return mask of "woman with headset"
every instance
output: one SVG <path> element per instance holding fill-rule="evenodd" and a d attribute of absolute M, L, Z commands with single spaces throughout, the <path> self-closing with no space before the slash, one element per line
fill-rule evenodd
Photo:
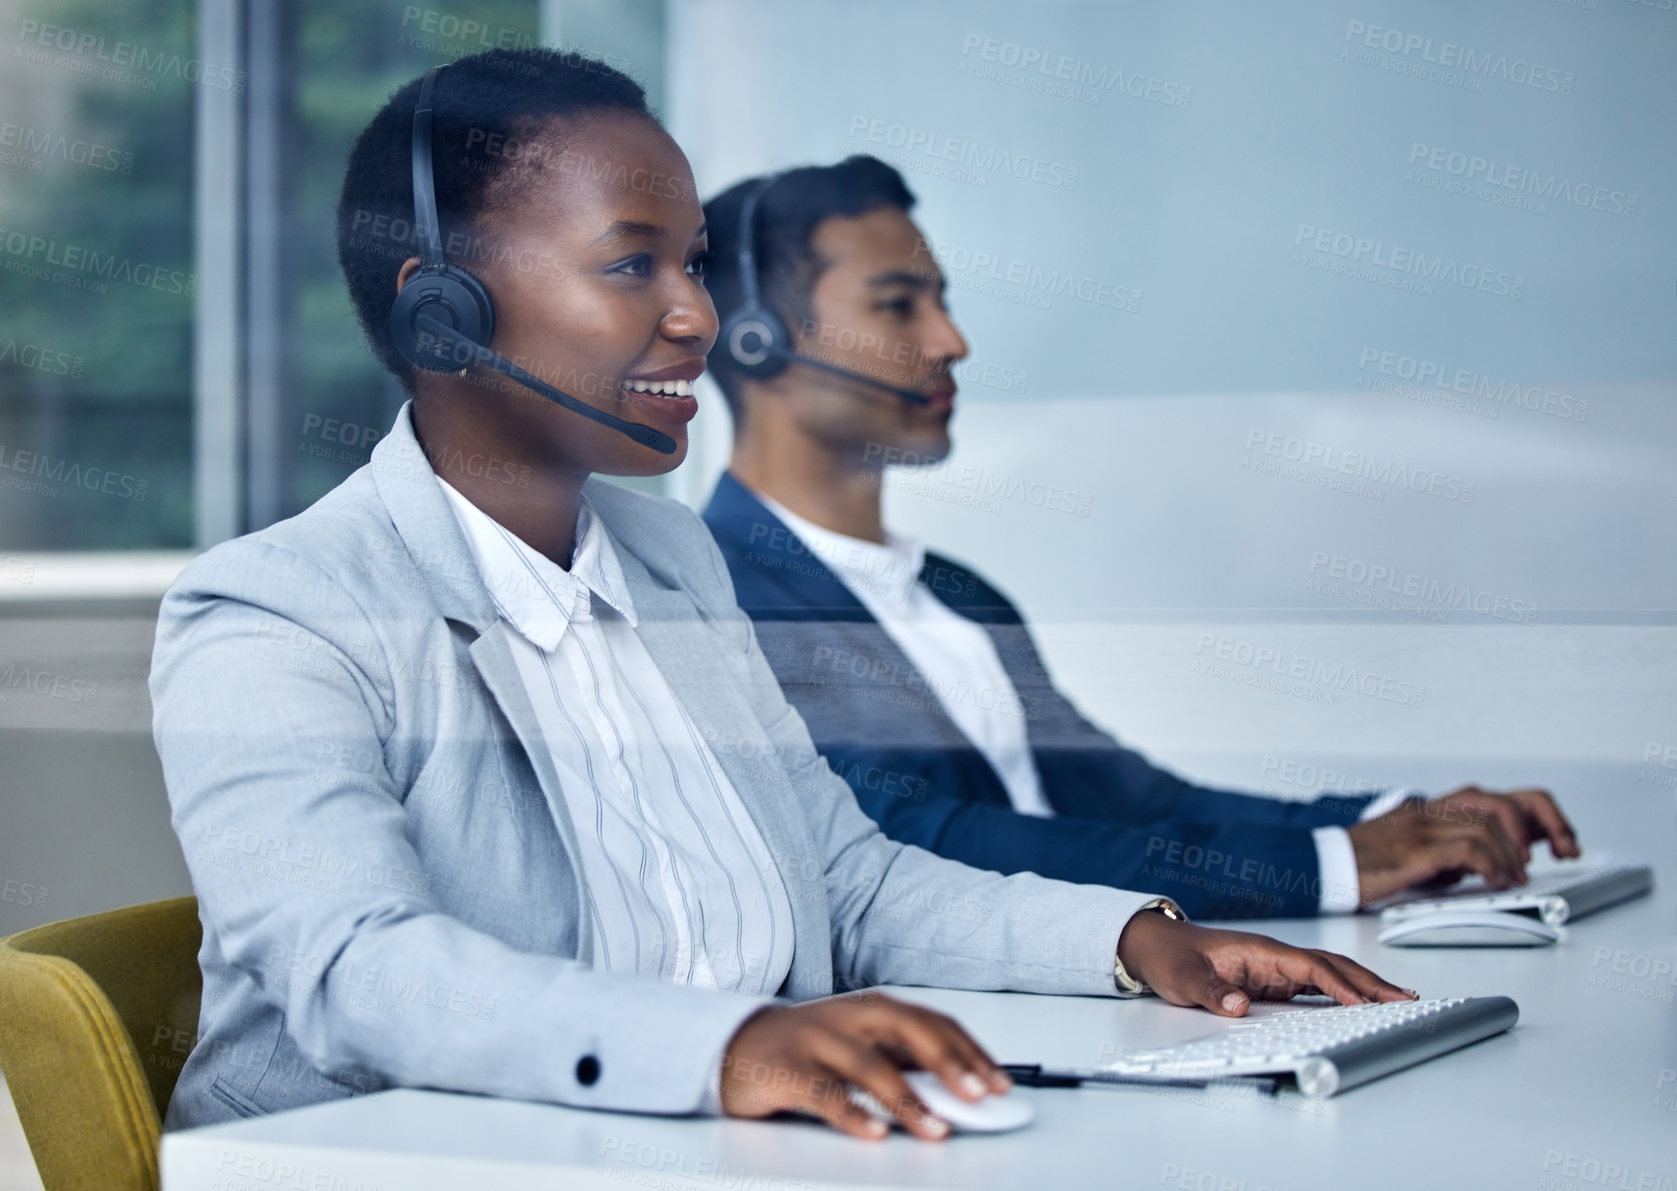
<path fill-rule="evenodd" d="M 201 1033 L 171 1101 L 168 1128 L 263 1113 L 395 1085 L 426 1086 L 638 1112 L 809 1113 L 859 1137 L 886 1132 L 850 1095 L 864 1089 L 919 1138 L 947 1135 L 903 1080 L 903 1068 L 924 1067 L 967 1101 L 1007 1091 L 1009 1079 L 954 1020 L 874 993 L 828 994 L 883 983 L 1163 998 L 1238 1017 L 1253 998 L 1321 991 L 1345 1003 L 1413 997 L 1343 957 L 1187 923 L 1168 898 L 971 869 L 886 840 L 819 756 L 774 681 L 703 524 L 686 508 L 589 477 L 663 474 L 683 460 L 696 380 L 719 328 L 704 286 L 705 230 L 688 163 L 625 75 L 578 55 L 522 49 L 474 55 L 400 88 L 362 133 L 349 159 L 338 215 L 339 258 L 370 346 L 412 397 L 367 465 L 301 515 L 210 550 L 185 570 L 162 605 L 152 677 L 156 741 L 204 923 Z"/>

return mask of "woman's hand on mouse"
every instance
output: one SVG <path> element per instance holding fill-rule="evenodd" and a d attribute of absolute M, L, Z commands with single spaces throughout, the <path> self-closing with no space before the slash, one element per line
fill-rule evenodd
<path fill-rule="evenodd" d="M 946 1087 L 967 1102 L 1010 1090 L 1011 1080 L 957 1022 L 943 1014 L 872 992 L 860 992 L 792 1005 L 769 1006 L 748 1017 L 731 1038 L 722 1059 L 721 1098 L 725 1114 L 742 1117 L 763 1117 L 782 1110 L 812 1115 L 853 1136 L 878 1139 L 888 1133 L 888 1126 L 849 1098 L 851 1086 L 869 1093 L 914 1135 L 930 1141 L 946 1138 L 950 1127 L 928 1111 L 903 1077 L 903 1068 L 921 1068 L 938 1076 Z"/>
<path fill-rule="evenodd" d="M 1346 1005 L 1415 999 L 1416 993 L 1393 985 L 1347 957 L 1326 951 L 1301 949 L 1262 935 L 1199 926 L 1154 913 L 1137 913 L 1129 920 L 1119 940 L 1119 957 L 1127 971 L 1172 1004 L 1202 1007 L 1222 1016 L 1243 1017 L 1252 999 L 1285 1000 L 1300 994 L 1325 994 Z"/>

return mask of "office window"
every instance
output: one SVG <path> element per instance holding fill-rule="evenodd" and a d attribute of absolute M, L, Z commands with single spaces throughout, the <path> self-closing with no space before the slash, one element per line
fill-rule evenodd
<path fill-rule="evenodd" d="M 183 547 L 192 543 L 191 324 L 197 280 L 192 259 L 191 165 L 194 104 L 202 90 L 237 83 L 193 54 L 193 6 L 181 0 L 138 0 L 116 7 L 93 0 L 0 1 L 0 35 L 7 44 L 0 80 L 0 543 L 13 550 Z"/>
<path fill-rule="evenodd" d="M 497 46 L 556 45 L 604 57 L 642 80 L 655 107 L 663 100 L 663 0 L 613 6 L 556 0 L 478 0 L 461 6 L 380 1 L 141 0 L 117 9 L 88 0 L 0 0 L 0 29 L 11 48 L 0 88 L 0 542 L 15 552 L 198 548 L 299 512 L 364 463 L 405 396 L 366 348 L 336 264 L 332 211 L 353 137 L 392 90 L 428 67 Z"/>

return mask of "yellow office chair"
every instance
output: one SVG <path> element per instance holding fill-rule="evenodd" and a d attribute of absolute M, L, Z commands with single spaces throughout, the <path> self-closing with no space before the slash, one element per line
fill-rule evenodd
<path fill-rule="evenodd" d="M 201 988 L 197 956 L 201 933 L 195 898 L 187 897 L 145 904 L 40 926 L 0 939 L 0 1062 L 46 1191 L 158 1191 L 161 1122 L 178 1075 L 196 1034 Z"/>

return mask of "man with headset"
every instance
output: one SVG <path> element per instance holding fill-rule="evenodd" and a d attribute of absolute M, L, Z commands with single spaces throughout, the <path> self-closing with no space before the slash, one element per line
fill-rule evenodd
<path fill-rule="evenodd" d="M 1471 785 L 1432 800 L 1409 790 L 1293 802 L 1200 787 L 1155 766 L 1088 722 L 1053 686 L 1020 615 L 982 576 L 886 529 L 882 513 L 883 468 L 892 459 L 940 460 L 948 454 L 956 384 L 951 369 L 968 351 L 943 302 L 945 281 L 909 212 L 915 201 L 896 170 L 870 156 L 853 156 L 837 164 L 745 180 L 705 204 L 714 262 L 708 285 L 723 323 L 708 365 L 730 406 L 736 435 L 732 459 L 705 513 L 771 665 L 821 751 L 888 835 L 978 867 L 1168 893 L 1192 914 L 1221 917 L 1294 916 L 1355 910 L 1413 885 L 1479 872 L 1495 887 L 1523 884 L 1531 844 L 1546 838 L 1558 858 L 1580 854 L 1572 829 L 1546 790 L 1488 792 Z"/>

